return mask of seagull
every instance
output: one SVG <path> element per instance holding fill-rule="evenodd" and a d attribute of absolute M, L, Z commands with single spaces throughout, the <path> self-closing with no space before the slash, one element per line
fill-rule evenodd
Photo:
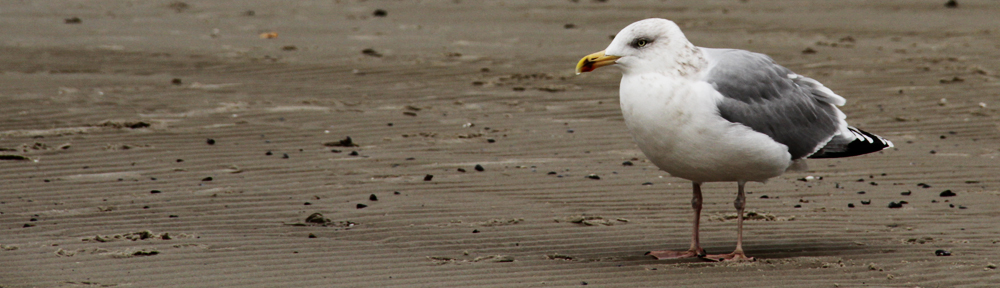
<path fill-rule="evenodd" d="M 623 73 L 619 91 L 621 108 L 625 122 L 638 147 L 651 162 L 672 176 L 693 181 L 693 230 L 690 249 L 686 251 L 651 251 L 646 254 L 659 259 L 700 258 L 712 261 L 741 261 L 755 259 L 745 255 L 742 246 L 743 215 L 746 202 L 744 187 L 747 182 L 765 182 L 788 171 L 806 170 L 805 158 L 835 158 L 861 155 L 893 147 L 892 141 L 847 125 L 845 114 L 836 107 L 845 105 L 846 100 L 816 80 L 795 73 L 777 64 L 767 55 L 736 49 L 719 49 L 698 47 L 689 42 L 678 26 L 670 20 L 654 18 L 632 23 L 619 32 L 606 49 L 583 57 L 576 66 L 577 74 L 612 65 L 620 67 Z M 699 223 L 703 199 L 700 185 L 707 182 L 737 182 L 738 190 L 734 205 L 738 214 L 736 249 L 730 254 L 708 255 L 699 243 Z"/>

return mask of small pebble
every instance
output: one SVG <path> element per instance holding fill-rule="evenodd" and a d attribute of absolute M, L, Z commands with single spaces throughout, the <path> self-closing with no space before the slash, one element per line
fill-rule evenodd
<path fill-rule="evenodd" d="M 213 139 L 210 138 L 206 140 L 206 143 L 209 145 L 213 145 L 217 142 Z"/>
<path fill-rule="evenodd" d="M 372 194 L 369 196 L 369 200 L 372 201 L 378 201 L 378 199 L 376 195 L 374 194 Z"/>
<path fill-rule="evenodd" d="M 172 84 L 175 85 L 180 85 L 182 84 L 182 80 L 179 78 L 173 78 L 171 81 Z"/>
<path fill-rule="evenodd" d="M 903 207 L 903 203 L 891 202 L 888 204 L 888 208 L 901 208 Z"/>
<path fill-rule="evenodd" d="M 422 179 L 425 181 L 431 181 L 433 177 L 433 175 L 429 174 L 428 174 Z"/>
<path fill-rule="evenodd" d="M 460 172 L 464 173 L 467 171 L 463 168 L 457 168 L 457 171 Z"/>
<path fill-rule="evenodd" d="M 348 154 L 350 156 L 359 156 L 359 153 L 357 151 L 353 151 Z"/>
<path fill-rule="evenodd" d="M 179 215 L 170 215 L 167 217 L 172 218 L 179 218 Z"/>
<path fill-rule="evenodd" d="M 952 197 L 958 195 L 950 190 L 946 190 L 940 193 L 940 197 Z"/>
<path fill-rule="evenodd" d="M 629 161 L 626 161 L 622 162 L 622 165 L 625 166 L 632 166 L 634 165 L 633 162 Z"/>
<path fill-rule="evenodd" d="M 862 205 L 867 205 L 871 204 L 871 200 L 866 200 L 868 201 L 862 200 L 860 201 Z"/>
<path fill-rule="evenodd" d="M 334 153 L 341 153 L 342 151 L 343 150 L 331 149 L 331 152 Z"/>
<path fill-rule="evenodd" d="M 594 174 L 590 174 L 586 176 L 586 178 L 595 180 L 599 180 L 601 179 L 598 175 Z"/>
<path fill-rule="evenodd" d="M 368 205 L 360 203 L 359 202 L 356 206 L 356 209 L 362 209 L 368 207 Z"/>
<path fill-rule="evenodd" d="M 961 209 L 967 209 L 967 207 L 965 206 L 959 205 L 958 208 Z"/>
<path fill-rule="evenodd" d="M 270 156 L 274 154 L 270 151 L 267 151 L 265 154 L 266 156 Z"/>
<path fill-rule="evenodd" d="M 487 141 L 489 143 L 495 143 L 496 141 L 496 140 L 492 138 L 488 138 Z"/>
<path fill-rule="evenodd" d="M 916 185 L 922 188 L 930 188 L 933 187 L 929 185 L 924 183 L 919 183 Z"/>
<path fill-rule="evenodd" d="M 290 157 L 287 153 L 283 153 L 283 154 L 282 158 L 285 159 L 289 159 Z"/>
<path fill-rule="evenodd" d="M 176 162 L 179 163 L 184 162 L 184 160 L 182 159 L 176 159 Z"/>
<path fill-rule="evenodd" d="M 946 8 L 957 8 L 958 6 L 957 0 L 950 0 L 946 2 L 945 5 Z"/>
<path fill-rule="evenodd" d="M 909 196 L 913 193 L 910 191 L 907 191 L 899 193 L 904 196 Z"/>
<path fill-rule="evenodd" d="M 82 19 L 78 17 L 73 17 L 69 18 L 65 18 L 64 21 L 65 24 L 78 24 L 82 23 Z"/>
<path fill-rule="evenodd" d="M 858 191 L 857 194 L 866 194 L 866 191 Z"/>
<path fill-rule="evenodd" d="M 213 181 L 213 177 L 206 177 L 201 180 L 202 181 Z"/>
<path fill-rule="evenodd" d="M 760 196 L 760 199 L 767 199 L 771 198 L 767 195 L 764 195 Z"/>
<path fill-rule="evenodd" d="M 398 191 L 394 191 L 393 194 L 395 195 L 399 195 L 402 193 Z"/>
<path fill-rule="evenodd" d="M 317 238 L 317 236 L 315 234 L 311 233 L 309 233 L 308 236 L 308 238 Z"/>
<path fill-rule="evenodd" d="M 554 171 L 551 171 L 546 174 L 548 175 L 557 175 L 558 173 Z"/>
<path fill-rule="evenodd" d="M 951 252 L 944 250 L 939 249 L 934 252 L 936 256 L 951 256 Z"/>
<path fill-rule="evenodd" d="M 151 190 L 150 193 L 153 194 L 158 194 L 162 192 L 159 190 Z"/>
<path fill-rule="evenodd" d="M 477 229 L 475 229 L 471 232 L 474 233 L 479 233 L 481 232 Z"/>
<path fill-rule="evenodd" d="M 801 205 L 795 205 L 794 208 L 800 208 L 803 206 Z"/>
<path fill-rule="evenodd" d="M 307 206 L 312 204 L 309 202 L 304 202 L 303 206 L 304 205 L 306 205 Z"/>
<path fill-rule="evenodd" d="M 386 17 L 387 15 L 387 11 L 382 9 L 377 9 L 373 12 L 373 16 L 378 17 Z"/>
<path fill-rule="evenodd" d="M 650 186 L 654 184 L 651 182 L 645 182 L 641 184 L 644 186 Z"/>
<path fill-rule="evenodd" d="M 485 171 L 484 167 L 478 164 L 473 168 L 477 171 L 481 172 Z"/>

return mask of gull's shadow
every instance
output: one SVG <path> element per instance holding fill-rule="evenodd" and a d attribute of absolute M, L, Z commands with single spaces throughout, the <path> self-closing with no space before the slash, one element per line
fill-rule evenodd
<path fill-rule="evenodd" d="M 744 252 L 749 256 L 754 257 L 758 260 L 773 259 L 788 259 L 802 257 L 847 257 L 883 253 L 891 253 L 892 251 L 882 247 L 867 245 L 860 245 L 855 241 L 847 239 L 828 239 L 819 241 L 791 242 L 792 241 L 780 242 L 756 243 L 744 246 Z M 631 250 L 635 252 L 616 253 L 612 255 L 601 253 L 603 255 L 577 255 L 579 260 L 584 261 L 590 260 L 595 261 L 610 261 L 620 265 L 637 265 L 683 263 L 713 263 L 713 262 L 698 258 L 658 260 L 644 254 L 648 251 Z M 708 254 L 722 254 L 732 252 L 735 246 L 728 246 L 719 245 L 703 247 Z M 679 246 L 672 249 L 684 249 Z"/>

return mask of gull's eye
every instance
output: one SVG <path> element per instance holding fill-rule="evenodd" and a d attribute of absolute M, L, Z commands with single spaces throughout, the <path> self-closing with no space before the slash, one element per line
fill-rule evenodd
<path fill-rule="evenodd" d="M 651 43 L 652 41 L 648 39 L 644 38 L 638 38 L 634 40 L 633 40 L 631 44 L 632 47 L 636 48 L 640 48 L 645 46 Z"/>

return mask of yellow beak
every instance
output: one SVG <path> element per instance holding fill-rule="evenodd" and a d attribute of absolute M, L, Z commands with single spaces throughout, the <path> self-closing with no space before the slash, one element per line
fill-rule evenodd
<path fill-rule="evenodd" d="M 589 72 L 594 70 L 597 68 L 614 64 L 617 62 L 615 61 L 621 57 L 619 56 L 611 56 L 605 55 L 604 51 L 600 51 L 588 55 L 582 58 L 578 63 L 576 67 L 576 74 L 580 74 L 584 72 Z"/>

